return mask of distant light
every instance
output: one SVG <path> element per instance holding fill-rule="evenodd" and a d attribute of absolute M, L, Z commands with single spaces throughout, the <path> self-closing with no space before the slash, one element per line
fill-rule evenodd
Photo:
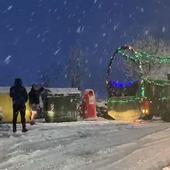
<path fill-rule="evenodd" d="M 142 113 L 145 113 L 145 109 L 142 109 Z"/>
<path fill-rule="evenodd" d="M 54 117 L 54 114 L 56 114 L 52 111 L 48 111 L 48 116 L 50 117 Z"/>

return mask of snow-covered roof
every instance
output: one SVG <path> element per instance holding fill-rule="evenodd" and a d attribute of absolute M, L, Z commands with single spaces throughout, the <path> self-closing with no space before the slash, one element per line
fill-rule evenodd
<path fill-rule="evenodd" d="M 47 88 L 50 92 L 52 94 L 61 94 L 65 95 L 72 94 L 81 94 L 81 91 L 78 90 L 78 88 Z"/>
<path fill-rule="evenodd" d="M 54 94 L 61 94 L 65 95 L 72 94 L 81 94 L 81 91 L 78 90 L 78 88 L 44 88 L 46 89 L 50 92 L 49 93 L 56 95 Z M 10 87 L 4 86 L 6 87 L 0 87 L 0 93 L 9 93 Z M 27 92 L 29 92 L 31 88 L 32 87 L 26 87 Z"/>
<path fill-rule="evenodd" d="M 10 89 L 10 87 L 8 86 L 1 86 L 0 89 L 0 93 L 9 93 Z M 30 91 L 31 87 L 26 87 L 27 92 Z"/>

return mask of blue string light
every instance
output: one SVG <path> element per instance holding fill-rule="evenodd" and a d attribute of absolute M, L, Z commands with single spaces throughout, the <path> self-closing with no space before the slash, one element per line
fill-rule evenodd
<path fill-rule="evenodd" d="M 111 88 L 115 88 L 119 89 L 128 88 L 132 87 L 134 84 L 138 82 L 139 81 L 133 81 L 123 82 L 113 81 L 109 81 L 109 85 L 110 83 Z"/>

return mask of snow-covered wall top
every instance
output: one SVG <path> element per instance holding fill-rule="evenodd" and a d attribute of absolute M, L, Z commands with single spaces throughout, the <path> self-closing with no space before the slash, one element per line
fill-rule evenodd
<path fill-rule="evenodd" d="M 81 94 L 81 92 L 77 89 L 79 88 L 48 88 L 49 91 L 53 94 L 61 94 L 65 95 L 70 94 Z"/>
<path fill-rule="evenodd" d="M 44 88 L 50 91 L 49 92 L 49 93 L 54 94 L 61 94 L 65 95 L 70 94 L 81 94 L 81 91 L 78 90 L 78 88 Z M 9 93 L 9 91 L 10 87 L 0 87 L 0 93 Z M 26 87 L 27 92 L 29 92 L 31 88 L 32 87 Z"/>

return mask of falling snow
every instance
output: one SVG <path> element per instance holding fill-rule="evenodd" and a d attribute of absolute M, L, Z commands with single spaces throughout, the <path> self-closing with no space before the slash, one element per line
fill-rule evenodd
<path fill-rule="evenodd" d="M 13 5 L 10 5 L 7 9 L 9 12 L 13 7 Z"/>
<path fill-rule="evenodd" d="M 4 62 L 5 64 L 9 64 L 11 62 L 12 56 L 10 55 L 8 56 L 4 59 Z"/>
<path fill-rule="evenodd" d="M 162 31 L 163 33 L 167 30 L 166 29 L 165 27 L 162 27 Z"/>
<path fill-rule="evenodd" d="M 98 46 L 98 43 L 95 43 L 95 48 L 99 47 Z"/>
<path fill-rule="evenodd" d="M 104 33 L 102 35 L 103 37 L 107 37 L 105 36 L 108 34 Z"/>
<path fill-rule="evenodd" d="M 84 26 L 79 26 L 77 29 L 77 33 L 82 33 L 84 30 Z"/>
<path fill-rule="evenodd" d="M 54 55 L 56 55 L 60 52 L 61 48 L 58 48 L 54 53 Z"/>
<path fill-rule="evenodd" d="M 94 4 L 96 4 L 98 0 L 94 0 Z"/>
<path fill-rule="evenodd" d="M 37 0 L 27 1 L 1 0 L 0 5 L 0 65 L 0 79 L 1 85 L 10 85 L 17 74 L 23 78 L 24 85 L 30 85 L 30 82 L 39 82 L 45 79 L 50 81 L 50 86 L 57 86 L 66 87 L 70 86 L 68 67 L 68 61 L 71 54 L 71 49 L 80 50 L 78 63 L 75 67 L 81 66 L 85 74 L 82 74 L 82 89 L 87 88 L 93 88 L 95 92 L 101 98 L 107 97 L 105 85 L 107 73 L 107 68 L 110 58 L 119 45 L 130 44 L 135 45 L 138 41 L 152 37 L 168 44 L 170 43 L 170 26 L 169 21 L 170 1 L 152 0 L 147 1 L 107 0 Z M 69 123 L 65 124 L 38 124 L 29 131 L 28 135 L 19 134 L 19 139 L 8 131 L 9 136 L 0 140 L 0 152 L 5 153 L 4 159 L 2 153 L 0 156 L 0 169 L 17 169 L 21 169 L 24 163 L 28 169 L 49 169 L 57 162 L 57 166 L 51 169 L 104 169 L 113 169 L 112 165 L 121 169 L 126 165 L 130 169 L 134 169 L 136 164 L 138 170 L 140 166 L 144 169 L 161 169 L 159 166 L 168 165 L 170 161 L 169 136 L 170 133 L 169 124 L 159 122 L 155 125 L 151 123 L 135 128 L 135 125 L 116 125 L 107 121 L 102 123 L 98 122 Z M 111 78 L 116 80 L 125 75 L 119 70 L 124 69 L 119 65 L 112 70 L 114 74 Z M 167 79 L 167 71 L 170 67 L 165 70 L 157 69 L 157 76 L 163 77 L 160 73 L 164 72 Z M 159 47 L 169 55 L 169 51 L 163 49 L 170 49 L 169 45 L 161 47 L 160 43 L 158 43 Z M 44 161 L 44 156 L 49 161 Z M 38 143 L 44 143 L 41 147 Z M 43 165 L 38 163 L 43 161 Z M 52 129 L 51 133 L 48 129 Z"/>
<path fill-rule="evenodd" d="M 144 9 L 142 7 L 141 10 L 142 14 L 144 11 Z"/>
<path fill-rule="evenodd" d="M 30 61 L 33 57 L 37 64 L 42 61 L 37 68 L 44 72 L 50 68 L 53 68 L 54 62 L 54 58 L 62 63 L 63 67 L 62 73 L 67 65 L 68 57 L 70 53 L 70 49 L 73 47 L 81 49 L 83 54 L 88 61 L 87 68 L 91 74 L 95 70 L 99 70 L 99 74 L 94 73 L 95 80 L 90 82 L 95 89 L 106 90 L 102 85 L 99 89 L 96 81 L 104 82 L 104 78 L 99 75 L 104 74 L 108 63 L 109 57 L 116 48 L 121 45 L 131 43 L 136 41 L 141 38 L 149 36 L 154 36 L 157 38 L 169 40 L 169 22 L 166 22 L 166 17 L 169 12 L 170 3 L 157 0 L 153 0 L 149 3 L 142 3 L 113 0 L 115 1 L 109 0 L 105 2 L 100 0 L 84 1 L 80 1 L 76 0 L 72 2 L 67 0 L 59 1 L 48 1 L 39 0 L 36 2 L 32 1 L 25 3 L 20 3 L 17 1 L 8 0 L 3 2 L 0 7 L 1 23 L 0 35 L 1 39 L 0 44 L 2 48 L 0 56 L 6 56 L 10 53 L 13 56 L 18 56 L 14 58 L 22 68 L 20 70 L 27 70 L 35 74 L 35 79 L 39 79 L 38 74 L 36 76 L 36 71 L 33 72 L 35 66 L 32 64 L 28 66 L 26 63 L 33 63 Z M 22 72 L 11 67 L 10 70 L 12 77 L 16 71 L 20 74 Z M 2 57 L 1 62 L 8 64 L 11 62 L 11 58 L 4 61 L 3 57 Z M 6 71 L 0 70 L 8 80 L 4 80 L 10 82 Z M 64 74 L 61 74 L 60 82 L 65 84 Z M 48 65 L 46 61 L 47 57 L 52 55 L 57 57 L 48 58 Z M 101 55 L 103 59 L 100 66 L 94 63 L 101 63 Z M 0 81 L 3 81 L 4 77 L 0 75 Z M 25 57 L 25 62 L 20 58 Z M 154 10 L 148 10 L 151 6 Z M 94 64 L 90 61 L 92 57 Z M 25 80 L 28 82 L 32 80 Z M 25 75 L 23 71 L 22 74 Z"/>
<path fill-rule="evenodd" d="M 145 30 L 145 35 L 148 35 L 149 34 L 149 30 Z"/>
<path fill-rule="evenodd" d="M 118 27 L 118 25 L 114 25 L 113 30 L 116 31 Z"/>
<path fill-rule="evenodd" d="M 65 7 L 67 4 L 67 0 L 65 0 L 64 3 Z"/>

